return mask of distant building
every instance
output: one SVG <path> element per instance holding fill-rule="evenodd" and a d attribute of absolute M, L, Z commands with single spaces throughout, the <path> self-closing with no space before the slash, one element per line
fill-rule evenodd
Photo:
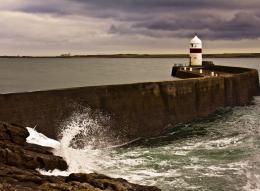
<path fill-rule="evenodd" d="M 190 42 L 190 66 L 201 66 L 202 64 L 202 42 L 196 35 Z"/>
<path fill-rule="evenodd" d="M 60 57 L 70 57 L 72 55 L 69 53 L 65 53 L 67 54 L 61 54 Z"/>

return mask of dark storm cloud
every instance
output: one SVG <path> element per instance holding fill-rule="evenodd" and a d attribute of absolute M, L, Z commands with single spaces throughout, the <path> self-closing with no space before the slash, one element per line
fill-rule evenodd
<path fill-rule="evenodd" d="M 203 38 L 212 39 L 252 39 L 260 37 L 260 21 L 259 17 L 260 1 L 256 0 L 244 1 L 246 0 L 219 0 L 215 1 L 203 0 L 86 0 L 63 0 L 63 6 L 51 6 L 47 4 L 45 8 L 34 6 L 27 10 L 31 11 L 44 12 L 48 13 L 50 12 L 62 14 L 74 14 L 84 16 L 88 16 L 100 18 L 111 18 L 116 21 L 120 21 L 125 23 L 118 25 L 114 24 L 108 32 L 113 34 L 122 35 L 141 35 L 153 37 L 179 37 L 184 38 L 189 37 L 195 33 L 199 33 Z"/>
<path fill-rule="evenodd" d="M 22 11 L 22 12 L 38 14 L 38 13 L 43 14 L 47 14 L 64 15 L 77 14 L 77 10 L 76 10 L 74 10 L 74 6 L 72 6 L 76 3 L 70 2 L 66 0 L 55 0 L 51 1 L 47 0 L 48 1 L 33 1 L 29 3 L 25 3 L 20 5 L 17 9 L 18 11 Z M 78 9 L 79 12 L 81 10 L 79 9 Z"/>
<path fill-rule="evenodd" d="M 228 0 L 230 1 L 222 0 L 211 1 L 209 0 L 86 0 L 76 0 L 76 1 L 81 3 L 84 4 L 92 5 L 97 7 L 121 9 L 140 10 L 140 9 L 145 10 L 149 9 L 168 8 L 194 9 L 196 8 L 200 9 L 205 8 L 212 8 L 233 9 L 250 8 L 254 8 L 258 9 L 260 5 L 260 4 L 259 0 L 252 0 L 248 1 L 242 0 Z M 72 1 L 76 2 L 75 1 L 75 0 L 71 0 Z"/>
<path fill-rule="evenodd" d="M 27 12 L 38 13 L 54 13 L 86 15 L 93 14 L 97 16 L 102 15 L 114 17 L 118 17 L 118 13 L 125 14 L 133 14 L 133 13 L 141 15 L 154 11 L 153 13 L 158 14 L 163 13 L 174 14 L 177 12 L 182 13 L 189 14 L 190 11 L 201 11 L 215 9 L 221 12 L 229 10 L 229 11 L 236 10 L 259 10 L 260 6 L 260 0 L 252 0 L 248 1 L 242 0 L 228 0 L 230 1 L 222 0 L 211 1 L 209 0 L 59 0 L 35 1 L 29 0 L 24 5 L 20 7 L 20 10 Z"/>
<path fill-rule="evenodd" d="M 0 13 L 4 10 L 0 18 L 2 29 L 6 35 L 1 35 L 2 40 L 13 39 L 10 43 L 22 40 L 26 42 L 30 42 L 34 39 L 42 39 L 41 43 L 57 41 L 56 39 L 64 39 L 69 45 L 69 42 L 77 43 L 79 47 L 84 46 L 92 40 L 103 45 L 104 42 L 110 46 L 115 46 L 115 40 L 119 40 L 127 46 L 137 37 L 147 43 L 147 50 L 151 47 L 148 43 L 152 41 L 160 42 L 162 38 L 167 41 L 172 40 L 177 40 L 184 41 L 197 33 L 204 39 L 217 40 L 230 40 L 238 42 L 242 39 L 251 40 L 260 39 L 260 0 L 158 0 L 46 0 L 42 1 L 28 0 L 2 0 L 7 3 L 0 3 Z M 58 41 L 56 46 L 61 46 Z M 11 20 L 6 23 L 6 19 Z"/>
<path fill-rule="evenodd" d="M 131 24 L 131 28 L 142 29 L 146 29 L 160 35 L 157 36 L 167 36 L 185 37 L 189 37 L 195 33 L 197 33 L 204 38 L 209 39 L 252 39 L 260 37 L 260 19 L 259 15 L 253 13 L 243 12 L 239 12 L 234 15 L 231 19 L 227 19 L 219 18 L 218 15 L 200 14 L 187 15 L 183 15 L 176 19 L 160 19 L 150 20 L 143 22 L 138 22 L 132 25 Z M 114 30 L 110 31 L 116 33 L 115 27 L 114 25 Z M 135 30 L 138 32 L 146 30 Z M 117 30 L 120 31 L 120 29 Z M 147 33 L 144 34 L 147 35 Z"/>

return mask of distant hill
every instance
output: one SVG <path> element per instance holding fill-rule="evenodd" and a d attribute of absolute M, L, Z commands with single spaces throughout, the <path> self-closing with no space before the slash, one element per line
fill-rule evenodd
<path fill-rule="evenodd" d="M 109 54 L 89 55 L 72 55 L 62 54 L 64 55 L 56 56 L 0 56 L 0 58 L 187 58 L 190 56 L 187 54 Z M 206 58 L 260 58 L 260 53 L 226 53 L 222 54 L 204 54 L 203 57 Z"/>

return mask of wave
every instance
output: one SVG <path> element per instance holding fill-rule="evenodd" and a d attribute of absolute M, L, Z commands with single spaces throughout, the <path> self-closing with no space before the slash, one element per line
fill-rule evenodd
<path fill-rule="evenodd" d="M 153 185 L 157 186 L 163 190 L 201 190 L 209 188 L 214 188 L 218 184 L 224 190 L 228 188 L 224 186 L 231 185 L 234 190 L 256 191 L 260 189 L 260 182 L 259 144 L 259 133 L 260 99 L 256 97 L 256 104 L 245 107 L 236 107 L 229 113 L 225 114 L 216 120 L 210 120 L 192 124 L 188 127 L 192 130 L 202 127 L 207 127 L 207 132 L 199 137 L 199 135 L 182 139 L 169 141 L 164 144 L 146 145 L 135 145 L 135 147 L 128 147 L 124 144 L 113 146 L 110 141 L 110 139 L 105 136 L 107 128 L 100 123 L 102 116 L 96 117 L 90 114 L 89 111 L 82 113 L 76 113 L 64 123 L 63 128 L 61 132 L 59 141 L 52 140 L 32 128 L 28 128 L 30 135 L 27 140 L 29 142 L 53 148 L 53 153 L 64 158 L 68 164 L 69 167 L 67 171 L 46 171 L 38 169 L 39 172 L 46 175 L 57 175 L 66 176 L 72 173 L 87 173 L 96 172 L 108 175 L 117 178 L 124 178 L 131 182 L 140 184 Z M 110 120 L 106 115 L 102 120 Z M 160 142 L 163 138 L 157 138 Z M 220 185 L 219 182 L 224 182 Z"/>

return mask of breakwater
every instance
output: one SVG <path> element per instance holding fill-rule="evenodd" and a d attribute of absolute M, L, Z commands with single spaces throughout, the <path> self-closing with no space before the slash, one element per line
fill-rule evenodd
<path fill-rule="evenodd" d="M 108 134 L 125 139 L 131 139 L 139 137 L 146 137 L 155 136 L 162 133 L 180 123 L 186 123 L 198 118 L 207 116 L 222 107 L 249 104 L 258 90 L 259 84 L 258 71 L 251 69 L 217 66 L 208 66 L 208 70 L 223 72 L 227 74 L 216 77 L 202 76 L 186 71 L 184 71 L 179 68 L 176 69 L 176 77 L 186 78 L 184 80 L 117 85 L 86 87 L 45 91 L 7 94 L 0 94 L 0 120 L 32 127 L 37 126 L 37 130 L 52 138 L 56 138 L 65 121 L 71 117 L 76 112 L 84 112 L 87 107 L 88 115 L 99 121 L 101 126 L 106 129 Z M 107 120 L 101 120 L 102 116 L 106 116 Z"/>

